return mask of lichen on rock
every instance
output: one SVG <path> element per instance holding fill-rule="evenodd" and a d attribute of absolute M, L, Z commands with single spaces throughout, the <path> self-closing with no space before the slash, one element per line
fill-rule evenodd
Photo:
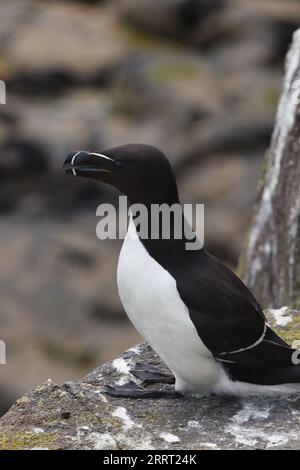
<path fill-rule="evenodd" d="M 279 309 L 270 309 L 265 311 L 266 316 L 268 321 L 270 325 L 278 335 L 282 337 L 291 347 L 294 342 L 300 340 L 300 315 L 299 310 L 297 310 L 286 306 Z"/>

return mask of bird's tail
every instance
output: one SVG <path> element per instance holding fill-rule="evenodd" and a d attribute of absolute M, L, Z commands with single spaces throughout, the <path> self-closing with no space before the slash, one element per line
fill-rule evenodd
<path fill-rule="evenodd" d="M 233 381 L 238 381 L 262 385 L 282 385 L 291 384 L 298 385 L 300 390 L 300 365 L 291 365 L 275 367 L 267 366 L 246 366 L 239 364 L 226 364 L 226 368 Z"/>
<path fill-rule="evenodd" d="M 235 364 L 228 364 L 223 363 L 223 372 L 218 383 L 213 391 L 214 393 L 238 396 L 262 395 L 271 396 L 291 394 L 300 394 L 300 365 L 294 365 L 282 367 L 265 367 L 243 366 Z"/>

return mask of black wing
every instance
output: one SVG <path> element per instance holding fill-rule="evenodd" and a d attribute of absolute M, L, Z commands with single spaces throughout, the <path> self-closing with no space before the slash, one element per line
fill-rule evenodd
<path fill-rule="evenodd" d="M 266 331 L 266 323 L 263 311 L 248 289 L 236 275 L 222 263 L 206 252 L 202 253 L 201 262 L 188 278 L 183 276 L 177 277 L 177 288 L 182 299 L 188 308 L 191 319 L 197 330 L 199 336 L 210 351 L 217 356 L 223 353 L 229 353 L 250 347 L 262 340 Z"/>
<path fill-rule="evenodd" d="M 201 263 L 197 270 L 193 269 L 193 277 L 180 277 L 181 281 L 176 283 L 178 290 L 189 311 L 190 317 L 197 330 L 199 336 L 207 347 L 228 372 L 232 379 L 250 383 L 266 385 L 294 383 L 300 383 L 300 366 L 293 363 L 293 355 L 295 350 L 289 347 L 267 324 L 261 307 L 248 289 L 236 275 L 222 263 L 206 252 L 202 252 Z"/>

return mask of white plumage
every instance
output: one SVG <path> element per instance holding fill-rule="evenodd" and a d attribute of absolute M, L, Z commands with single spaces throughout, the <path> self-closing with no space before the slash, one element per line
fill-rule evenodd
<path fill-rule="evenodd" d="M 177 391 L 201 396 L 211 393 L 241 395 L 296 393 L 300 391 L 300 384 L 291 384 L 271 386 L 256 385 L 242 382 L 233 382 L 220 364 L 213 357 L 198 335 L 197 331 L 190 318 L 188 310 L 179 295 L 174 278 L 158 263 L 151 257 L 136 234 L 134 223 L 131 218 L 127 235 L 124 241 L 119 258 L 117 278 L 120 297 L 127 315 L 137 330 L 152 347 L 165 363 L 174 375 L 176 380 L 175 387 Z"/>

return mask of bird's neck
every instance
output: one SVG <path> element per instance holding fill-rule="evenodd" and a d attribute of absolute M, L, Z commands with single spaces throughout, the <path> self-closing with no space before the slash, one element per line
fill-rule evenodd
<path fill-rule="evenodd" d="M 131 223 L 136 234 L 147 251 L 154 259 L 166 269 L 176 268 L 176 264 L 184 262 L 192 254 L 187 249 L 187 244 L 196 238 L 195 233 L 184 216 L 184 211 L 178 200 L 178 203 L 171 203 L 173 204 L 164 203 L 158 207 L 158 205 L 152 204 L 147 207 L 147 215 L 141 218 L 139 214 L 135 216 L 131 216 Z M 142 226 L 143 222 L 146 225 Z"/>

